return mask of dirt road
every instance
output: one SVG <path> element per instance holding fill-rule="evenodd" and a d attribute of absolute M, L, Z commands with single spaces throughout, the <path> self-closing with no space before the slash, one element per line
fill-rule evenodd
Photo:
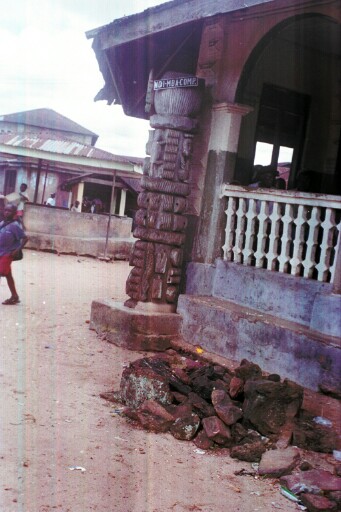
<path fill-rule="evenodd" d="M 1 466 L 0 511 L 5 512 L 173 512 L 201 511 L 206 512 L 266 512 L 298 510 L 295 504 L 280 495 L 277 483 L 248 476 L 235 476 L 234 472 L 244 468 L 250 470 L 250 464 L 231 460 L 226 452 L 216 455 L 198 452 L 194 444 L 175 440 L 170 434 L 154 434 L 135 429 L 121 416 L 115 412 L 115 407 L 99 397 L 100 392 L 118 389 L 123 365 L 142 355 L 120 349 L 98 338 L 95 332 L 89 330 L 91 300 L 101 298 L 125 299 L 124 285 L 129 269 L 127 262 L 107 263 L 88 258 L 41 253 L 25 250 L 24 261 L 12 264 L 21 302 L 18 306 L 0 306 L 1 324 L 1 356 L 0 360 L 1 408 L 0 454 Z M 2 278 L 0 289 L 0 303 L 9 295 L 6 283 Z"/>

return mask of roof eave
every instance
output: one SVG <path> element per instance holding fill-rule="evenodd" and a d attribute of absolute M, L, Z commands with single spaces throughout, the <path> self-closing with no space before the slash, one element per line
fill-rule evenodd
<path fill-rule="evenodd" d="M 22 157 L 45 160 L 58 163 L 72 166 L 73 165 L 85 168 L 113 171 L 114 170 L 132 172 L 131 168 L 132 164 L 126 164 L 112 160 L 103 160 L 96 158 L 92 158 L 76 155 L 68 155 L 31 148 L 16 146 L 15 147 L 4 144 L 0 144 L 0 154 L 9 155 L 15 155 L 19 157 Z"/>
<path fill-rule="evenodd" d="M 121 47 L 127 47 L 139 41 L 139 45 L 148 44 L 147 40 L 162 32 L 180 27 L 186 24 L 193 24 L 193 22 L 201 22 L 205 19 L 221 14 L 225 14 L 247 9 L 259 5 L 274 2 L 274 0 L 251 0 L 247 2 L 239 0 L 216 0 L 212 2 L 205 0 L 174 0 L 146 10 L 140 13 L 118 19 L 107 25 L 86 32 L 86 37 L 93 40 L 93 47 L 105 84 L 96 96 L 95 101 L 106 100 L 108 104 L 116 103 L 123 106 L 125 113 L 134 117 L 149 118 L 140 111 L 138 114 L 127 107 L 125 99 L 125 84 L 121 83 L 122 74 L 120 69 L 115 69 L 115 52 Z M 108 54 L 109 50 L 111 54 L 109 63 Z"/>
<path fill-rule="evenodd" d="M 118 46 L 177 26 L 215 16 L 221 14 L 225 14 L 272 2 L 275 0 L 248 0 L 247 2 L 239 0 L 215 0 L 213 3 L 206 0 L 173 0 L 133 15 L 117 19 L 111 23 L 86 32 L 87 39 L 96 39 L 100 41 L 100 45 L 102 50 Z"/>

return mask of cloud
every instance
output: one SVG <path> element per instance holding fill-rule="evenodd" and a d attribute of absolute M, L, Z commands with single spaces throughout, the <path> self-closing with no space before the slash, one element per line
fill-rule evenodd
<path fill-rule="evenodd" d="M 0 83 L 0 114 L 12 113 L 39 108 L 50 108 L 100 135 L 97 146 L 114 153 L 130 156 L 144 156 L 148 134 L 148 122 L 125 116 L 121 107 L 93 101 L 94 97 L 104 84 L 91 44 L 85 37 L 85 31 L 110 23 L 114 19 L 140 11 L 163 2 L 156 0 L 133 0 L 128 3 L 124 0 L 28 0 L 2 0 L 2 16 L 0 28 L 0 38 L 3 43 L 0 47 L 1 78 Z"/>

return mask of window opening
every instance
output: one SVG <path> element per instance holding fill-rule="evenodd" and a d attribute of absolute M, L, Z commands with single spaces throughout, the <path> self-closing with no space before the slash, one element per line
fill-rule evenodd
<path fill-rule="evenodd" d="M 264 84 L 260 102 L 256 131 L 254 165 L 270 165 L 277 169 L 280 177 L 285 180 L 285 188 L 293 188 L 295 185 L 295 180 L 300 160 L 303 147 L 304 134 L 309 106 L 309 96 L 268 84 Z"/>

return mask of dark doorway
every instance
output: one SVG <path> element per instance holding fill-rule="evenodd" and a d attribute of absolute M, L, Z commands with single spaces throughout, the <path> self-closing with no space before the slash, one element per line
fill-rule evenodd
<path fill-rule="evenodd" d="M 287 188 L 293 188 L 295 185 L 295 179 L 299 168 L 305 133 L 305 129 L 309 111 L 310 100 L 309 96 L 302 94 L 283 88 L 268 84 L 264 84 L 261 96 L 257 123 L 255 137 L 255 155 L 254 164 L 260 163 L 256 158 L 263 158 L 263 163 L 278 168 L 285 164 L 287 174 L 282 176 L 286 182 Z M 268 161 L 264 161 L 267 157 Z"/>
<path fill-rule="evenodd" d="M 95 200 L 100 200 L 101 204 L 101 208 L 96 210 L 96 213 L 109 213 L 111 198 L 112 185 L 107 185 L 92 183 L 84 183 L 84 191 L 83 196 L 89 198 L 87 199 L 91 202 Z"/>
<path fill-rule="evenodd" d="M 10 172 L 8 169 L 5 173 L 4 193 L 4 195 L 6 195 L 10 194 L 15 191 L 17 176 L 17 171 L 11 170 Z"/>

